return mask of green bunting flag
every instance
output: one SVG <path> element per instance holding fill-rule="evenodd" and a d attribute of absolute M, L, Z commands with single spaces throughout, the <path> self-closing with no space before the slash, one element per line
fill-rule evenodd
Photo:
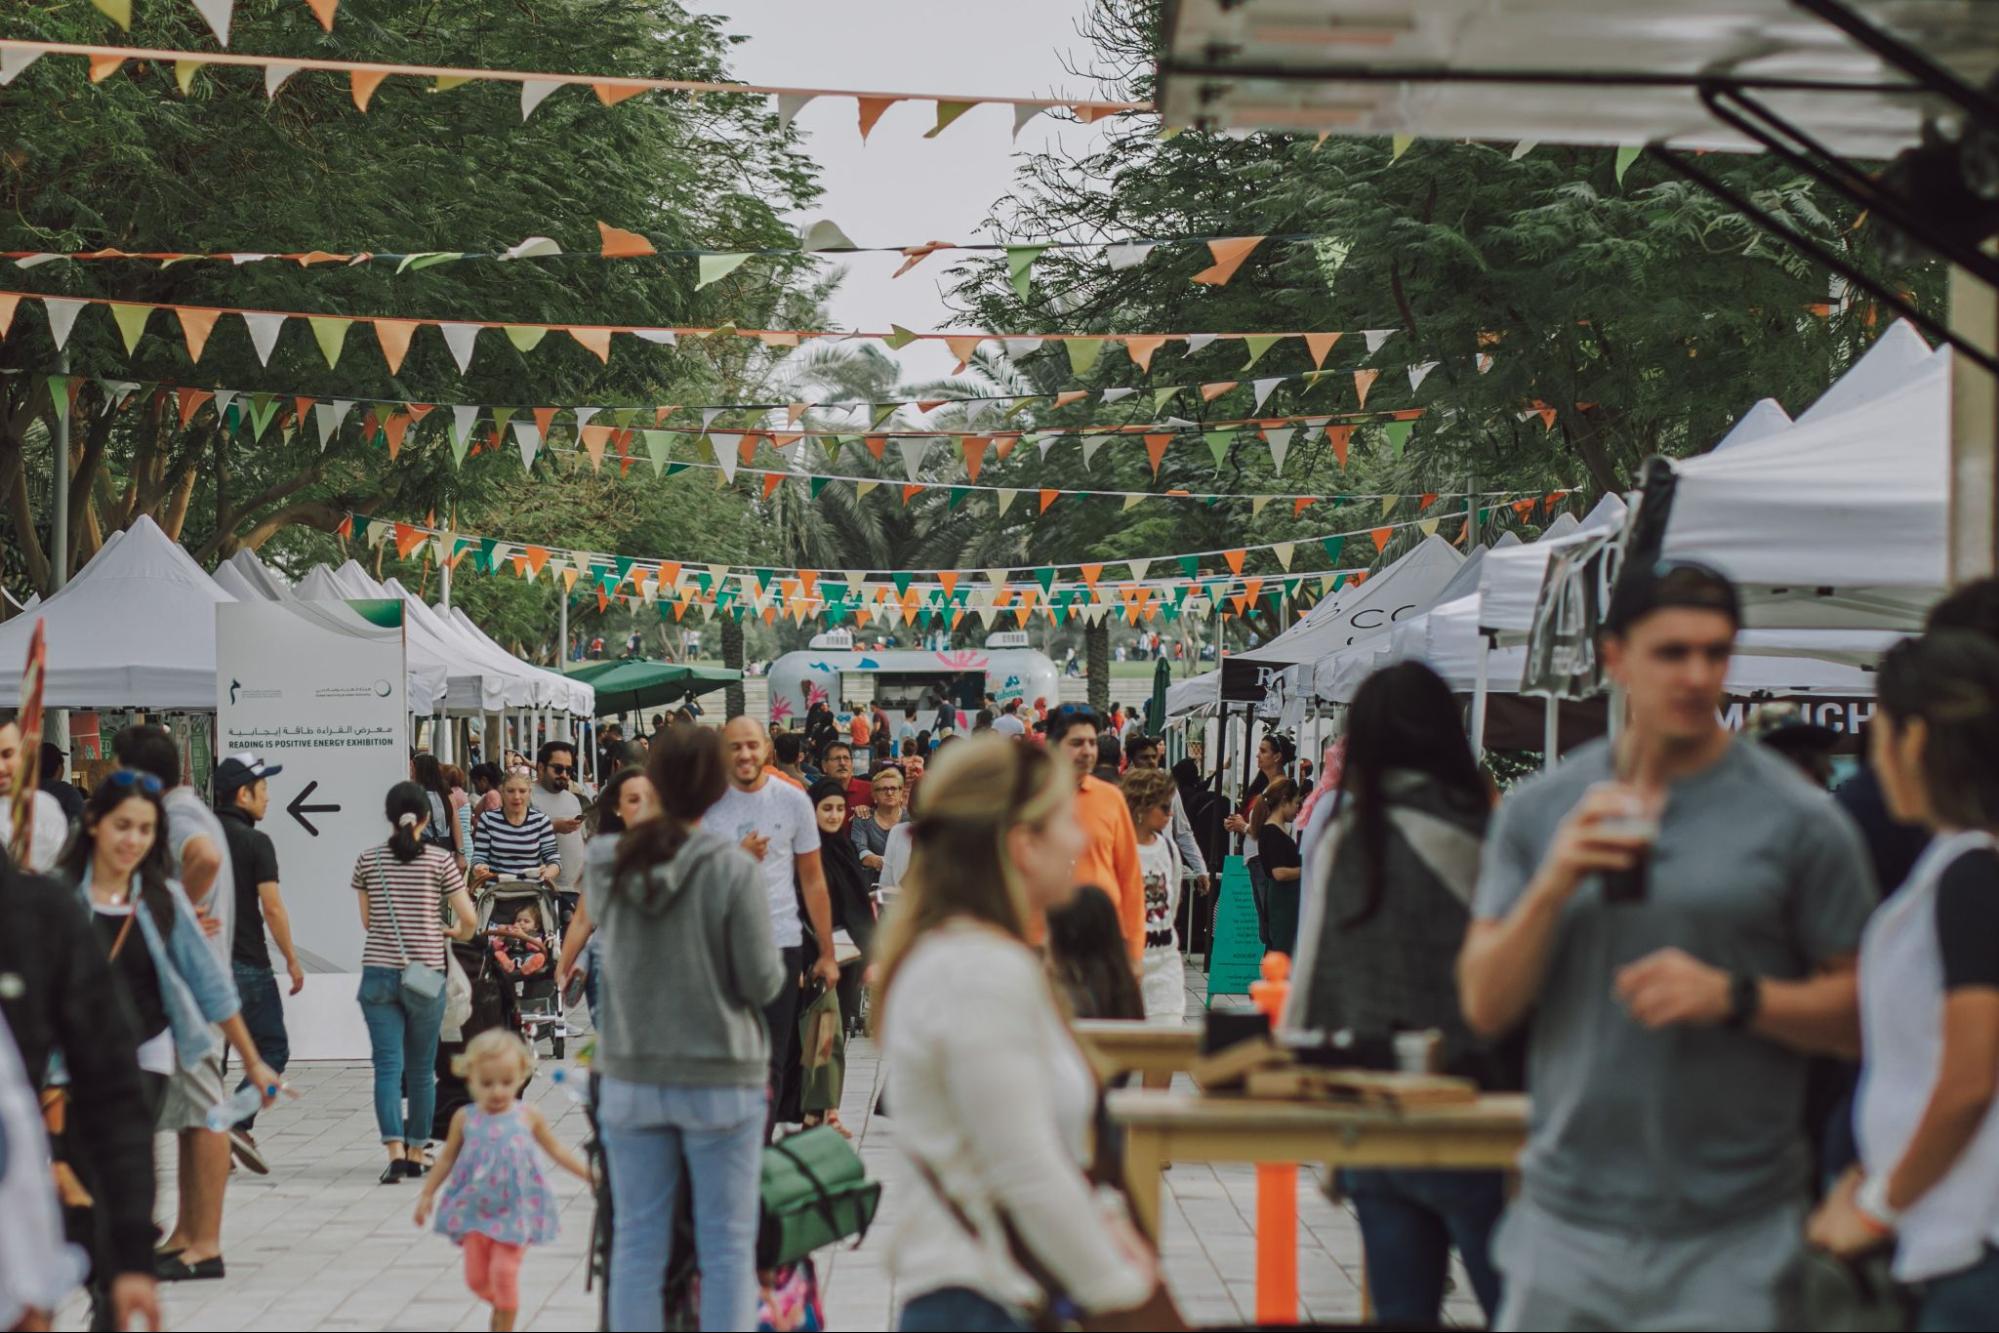
<path fill-rule="evenodd" d="M 1080 377 L 1087 374 L 1097 361 L 1103 349 L 1105 340 L 1101 338 L 1069 338 L 1064 341 L 1072 372 L 1076 376 Z"/>
<path fill-rule="evenodd" d="M 810 497 L 817 500 L 831 479 L 823 476 L 811 476 L 808 481 L 808 488 Z"/>
<path fill-rule="evenodd" d="M 1034 571 L 1034 577 L 1041 586 L 1045 596 L 1052 590 L 1055 573 L 1054 567 L 1037 567 Z"/>
<path fill-rule="evenodd" d="M 1154 411 L 1155 415 L 1164 408 L 1165 404 L 1180 393 L 1182 386 L 1174 385 L 1160 388 L 1154 391 Z"/>
<path fill-rule="evenodd" d="M 1217 470 L 1223 466 L 1233 440 L 1234 432 L 1228 429 L 1218 429 L 1204 432 L 1203 437 L 1209 447 Z"/>
<path fill-rule="evenodd" d="M 1192 579 L 1198 577 L 1199 567 L 1199 558 L 1190 554 L 1179 558 L 1179 564 L 1187 578 Z"/>
<path fill-rule="evenodd" d="M 696 290 L 703 288 L 727 276 L 738 268 L 751 257 L 748 253 L 731 253 L 713 254 L 703 253 L 698 258 L 698 276 Z"/>
<path fill-rule="evenodd" d="M 478 543 L 478 548 L 474 558 L 476 568 L 481 572 L 491 574 L 494 570 L 494 558 L 498 543 L 493 538 L 481 538 Z M 360 520 L 357 519 L 357 535 Z"/>
<path fill-rule="evenodd" d="M 1385 431 L 1393 457 L 1398 460 L 1402 458 L 1405 447 L 1414 429 L 1415 423 L 1411 421 L 1394 421 L 1387 424 Z"/>
<path fill-rule="evenodd" d="M 1247 370 L 1254 366 L 1269 349 L 1282 339 L 1285 335 L 1258 335 L 1244 335 L 1243 341 L 1250 355 L 1242 368 Z"/>
<path fill-rule="evenodd" d="M 641 432 L 656 477 L 664 475 L 672 445 L 672 437 L 670 433 L 657 429 L 647 429 Z"/>
<path fill-rule="evenodd" d="M 964 486 L 954 486 L 949 489 L 947 508 L 954 511 L 959 508 L 970 493 L 969 488 Z"/>
<path fill-rule="evenodd" d="M 1038 245 L 1006 247 L 1006 259 L 1012 284 L 1020 300 L 1025 301 L 1029 299 L 1030 290 L 1029 269 L 1046 247 Z"/>
<path fill-rule="evenodd" d="M 1643 152 L 1643 145 L 1625 145 L 1618 148 L 1615 159 L 1614 170 L 1617 183 L 1622 186 L 1628 169 Z"/>
<path fill-rule="evenodd" d="M 1337 565 L 1340 561 L 1346 537 L 1340 536 L 1325 538 L 1322 543 L 1331 564 Z"/>
<path fill-rule="evenodd" d="M 910 573 L 898 571 L 892 574 L 892 580 L 899 595 L 906 595 L 913 581 L 913 577 Z"/>

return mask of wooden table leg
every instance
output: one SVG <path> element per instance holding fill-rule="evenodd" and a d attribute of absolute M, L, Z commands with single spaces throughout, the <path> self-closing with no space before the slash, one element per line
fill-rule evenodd
<path fill-rule="evenodd" d="M 1141 1074 L 1142 1087 L 1149 1090 L 1167 1090 L 1171 1088 L 1173 1073 L 1169 1070 L 1147 1070 Z"/>
<path fill-rule="evenodd" d="M 1163 1137 L 1157 1130 L 1139 1127 L 1127 1127 L 1124 1150 L 1127 1193 L 1134 1213 L 1134 1218 L 1145 1234 L 1157 1244 L 1161 1238 L 1161 1195 L 1164 1164 Z"/>

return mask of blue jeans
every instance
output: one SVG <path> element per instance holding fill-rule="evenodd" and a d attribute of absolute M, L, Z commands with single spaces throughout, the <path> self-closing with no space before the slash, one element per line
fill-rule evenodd
<path fill-rule="evenodd" d="M 928 1292 L 909 1301 L 903 1308 L 897 1327 L 900 1333 L 1027 1333 L 1027 1326 L 1010 1312 L 979 1292 L 963 1287 L 947 1287 Z"/>
<path fill-rule="evenodd" d="M 232 968 L 241 1006 L 240 1013 L 250 1036 L 264 1062 L 276 1073 L 282 1074 L 288 1065 L 289 1047 L 282 1002 L 272 968 L 233 961 Z M 240 1128 L 247 1131 L 254 1127 L 255 1118 L 253 1114 L 241 1122 Z M 247 1088 L 249 1080 L 245 1079 L 238 1086 Z"/>
<path fill-rule="evenodd" d="M 1913 1328 L 1918 1333 L 1956 1333 L 1960 1331 L 1987 1330 L 1994 1326 L 1995 1313 L 1999 1313 L 1999 1250 L 1988 1245 L 1981 1260 L 1968 1268 L 1919 1284 L 1917 1288 L 1918 1300 Z"/>
<path fill-rule="evenodd" d="M 435 1109 L 436 1061 L 445 993 L 426 999 L 407 991 L 401 984 L 401 968 L 370 965 L 363 968 L 358 997 L 369 1034 L 374 1077 L 373 1090 L 375 1112 L 382 1141 L 421 1145 L 430 1139 Z"/>
<path fill-rule="evenodd" d="M 1489 1255 L 1490 1237 L 1506 1205 L 1502 1172 L 1479 1171 L 1385 1170 L 1342 1170 L 1341 1185 L 1354 1203 L 1365 1247 L 1366 1273 L 1376 1320 L 1385 1325 L 1436 1325 L 1439 1321 L 1452 1246 L 1456 1247 L 1489 1325 L 1499 1304 L 1500 1280 Z"/>
<path fill-rule="evenodd" d="M 756 1245 L 760 1215 L 760 1174 L 766 1101 L 762 1086 L 671 1086 L 636 1083 L 603 1076 L 598 1092 L 598 1123 L 606 1158 L 613 1215 L 608 1301 L 610 1328 L 643 1332 L 664 1329 L 664 1285 L 683 1164 L 691 1181 L 696 1255 L 700 1271 L 700 1327 L 713 1330 L 754 1329 L 757 1319 Z"/>

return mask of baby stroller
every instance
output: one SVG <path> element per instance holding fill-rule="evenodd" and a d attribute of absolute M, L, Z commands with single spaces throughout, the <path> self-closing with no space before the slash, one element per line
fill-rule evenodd
<path fill-rule="evenodd" d="M 553 887 L 537 880 L 494 880 L 480 889 L 476 901 L 481 942 L 488 948 L 495 969 L 513 994 L 515 1017 L 521 1037 L 533 1048 L 546 1036 L 553 1059 L 564 1057 L 567 1036 L 574 1035 L 565 1020 L 563 1000 L 554 979 L 561 948 L 560 907 Z"/>

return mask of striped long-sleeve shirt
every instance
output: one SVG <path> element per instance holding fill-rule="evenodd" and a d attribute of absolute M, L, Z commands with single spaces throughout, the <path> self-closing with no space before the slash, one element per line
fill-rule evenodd
<path fill-rule="evenodd" d="M 486 865 L 499 876 L 511 878 L 537 878 L 541 866 L 561 864 L 553 824 L 546 815 L 530 806 L 520 824 L 509 823 L 504 813 L 488 815 L 480 821 L 474 836 L 474 865 Z"/>

